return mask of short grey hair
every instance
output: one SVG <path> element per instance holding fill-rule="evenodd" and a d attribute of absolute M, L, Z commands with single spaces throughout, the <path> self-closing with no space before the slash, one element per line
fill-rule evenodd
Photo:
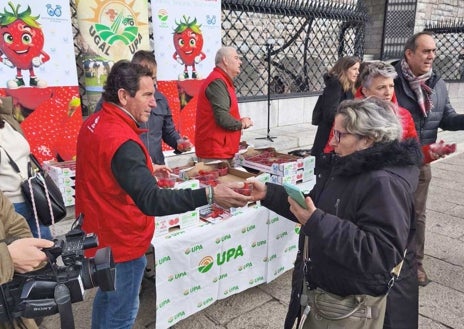
<path fill-rule="evenodd" d="M 390 64 L 382 61 L 376 62 L 371 62 L 366 65 L 363 69 L 359 76 L 359 79 L 361 87 L 370 88 L 373 80 L 374 79 L 380 76 L 386 78 L 390 78 L 394 79 L 397 77 L 397 73 L 394 67 Z"/>
<path fill-rule="evenodd" d="M 402 127 L 399 119 L 395 112 L 395 106 L 392 102 L 388 102 L 374 97 L 369 97 L 364 99 L 346 100 L 341 102 L 337 110 L 337 115 L 342 115 L 343 119 L 342 123 L 347 132 L 358 136 L 370 138 L 375 143 L 386 143 L 401 139 L 402 135 Z"/>
<path fill-rule="evenodd" d="M 235 48 L 228 46 L 224 46 L 226 47 L 221 47 L 217 52 L 215 58 L 215 64 L 216 66 L 221 65 L 223 58 L 228 57 L 235 49 Z"/>

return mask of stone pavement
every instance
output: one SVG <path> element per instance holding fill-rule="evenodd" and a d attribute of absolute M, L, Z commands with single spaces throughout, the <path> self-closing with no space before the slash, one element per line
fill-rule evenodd
<path fill-rule="evenodd" d="M 439 137 L 449 142 L 458 142 L 458 153 L 431 164 L 433 177 L 429 194 L 426 240 L 424 265 L 432 282 L 428 286 L 420 288 L 420 306 L 419 329 L 464 328 L 464 174 L 464 132 L 440 132 Z M 289 299 L 291 271 L 288 271 L 271 283 L 258 286 L 216 302 L 202 311 L 174 325 L 172 329 L 265 329 L 282 329 Z M 255 142 L 257 146 L 273 145 L 278 150 L 304 148 L 309 148 L 313 138 L 314 127 L 302 124 L 300 125 L 276 128 L 271 133 L 278 137 L 273 142 L 260 140 Z M 134 329 L 150 328 L 154 329 L 154 291 L 152 282 L 144 280 L 141 291 L 141 305 Z M 73 303 L 73 311 L 76 329 L 90 329 L 91 307 L 95 289 L 86 290 L 85 302 Z M 59 315 L 54 315 L 43 319 L 40 329 L 60 329 Z M 57 225 L 57 234 L 63 234 L 68 230 L 72 220 L 67 220 Z M 259 137 L 266 136 L 266 130 L 249 131 L 246 141 Z"/>

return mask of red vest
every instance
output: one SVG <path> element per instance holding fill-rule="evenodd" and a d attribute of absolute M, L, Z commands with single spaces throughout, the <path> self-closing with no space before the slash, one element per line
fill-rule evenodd
<path fill-rule="evenodd" d="M 216 67 L 208 77 L 204 81 L 200 89 L 198 96 L 198 100 L 196 116 L 195 139 L 195 149 L 197 157 L 204 158 L 231 159 L 238 152 L 241 135 L 241 130 L 234 131 L 225 129 L 216 124 L 214 117 L 212 106 L 206 96 L 206 89 L 213 80 L 220 79 L 226 84 L 231 104 L 229 114 L 236 119 L 240 120 L 238 104 L 233 83 L 229 76 L 221 69 Z"/>
<path fill-rule="evenodd" d="M 139 144 L 145 153 L 147 166 L 151 171 L 153 170 L 149 155 L 139 136 L 143 130 L 138 128 L 136 122 L 114 104 L 105 102 L 101 111 L 90 116 L 83 124 L 78 137 L 77 148 L 75 207 L 76 215 L 83 213 L 84 217 L 83 228 L 86 233 L 96 233 L 99 241 L 99 248 L 111 246 L 115 262 L 122 262 L 131 260 L 141 257 L 145 253 L 149 246 L 154 233 L 154 217 L 143 214 L 136 205 L 132 199 L 120 186 L 112 174 L 111 162 L 116 151 L 126 141 L 131 140 Z M 98 248 L 93 248 L 86 251 L 86 255 L 91 258 Z"/>

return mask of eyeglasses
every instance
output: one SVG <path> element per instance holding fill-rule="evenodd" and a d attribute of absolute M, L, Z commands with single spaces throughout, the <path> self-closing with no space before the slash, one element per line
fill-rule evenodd
<path fill-rule="evenodd" d="M 341 138 L 346 135 L 351 135 L 351 133 L 347 132 L 341 132 L 337 130 L 334 129 L 333 131 L 334 133 L 334 138 L 336 143 L 340 143 Z"/>

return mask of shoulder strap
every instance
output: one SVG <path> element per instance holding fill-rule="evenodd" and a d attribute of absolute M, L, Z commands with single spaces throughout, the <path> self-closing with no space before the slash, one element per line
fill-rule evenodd
<path fill-rule="evenodd" d="M 1 146 L 0 146 L 4 151 L 9 159 L 9 163 L 18 174 L 20 174 L 20 170 L 18 166 L 15 161 L 14 161 L 6 150 L 6 149 Z"/>

